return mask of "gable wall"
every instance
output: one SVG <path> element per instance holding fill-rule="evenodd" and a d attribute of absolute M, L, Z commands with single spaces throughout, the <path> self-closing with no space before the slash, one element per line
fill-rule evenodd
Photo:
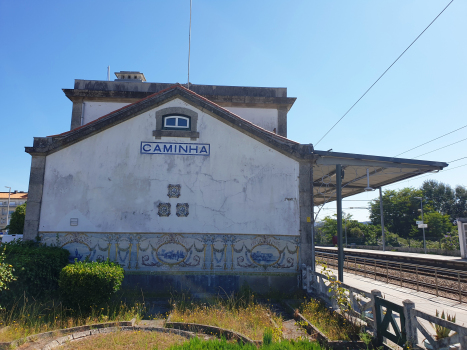
<path fill-rule="evenodd" d="M 225 107 L 226 109 L 251 122 L 269 131 L 273 132 L 278 130 L 278 110 L 270 108 L 255 108 L 233 107 Z"/>
<path fill-rule="evenodd" d="M 84 101 L 82 109 L 82 117 L 83 119 L 81 125 L 86 124 L 103 116 L 130 104 L 131 103 L 113 102 L 89 101 Z"/>
<path fill-rule="evenodd" d="M 271 108 L 254 108 L 232 107 L 225 107 L 226 109 L 255 124 L 273 133 L 274 129 L 278 130 L 278 110 Z M 81 126 L 101 117 L 125 106 L 131 103 L 99 101 L 84 101 L 82 104 L 82 119 Z"/>
<path fill-rule="evenodd" d="M 210 116 L 198 111 L 198 129 L 200 136 L 196 142 L 185 138 L 165 138 L 155 141 L 152 132 L 155 128 L 155 113 L 158 108 L 173 107 L 195 108 L 180 100 L 175 100 L 47 156 L 39 232 L 91 232 L 95 233 L 116 232 L 152 233 L 157 232 L 250 234 L 299 236 L 298 181 L 298 163 Z M 140 154 L 140 141 L 152 141 L 194 143 L 209 143 L 211 147 L 211 156 L 154 155 Z M 167 188 L 168 184 L 181 184 L 181 197 L 168 199 Z M 175 216 L 176 203 L 189 203 L 189 216 L 185 218 Z M 169 217 L 158 217 L 158 206 L 160 202 L 171 203 L 172 212 Z M 70 227 L 70 218 L 79 218 L 79 225 Z"/>

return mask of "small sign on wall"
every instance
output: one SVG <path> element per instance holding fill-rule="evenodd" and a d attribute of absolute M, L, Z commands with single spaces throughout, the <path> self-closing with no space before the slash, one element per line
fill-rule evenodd
<path fill-rule="evenodd" d="M 159 142 L 141 142 L 140 153 L 143 154 L 157 154 L 180 155 L 195 155 L 210 156 L 210 144 L 190 143 L 181 143 Z"/>

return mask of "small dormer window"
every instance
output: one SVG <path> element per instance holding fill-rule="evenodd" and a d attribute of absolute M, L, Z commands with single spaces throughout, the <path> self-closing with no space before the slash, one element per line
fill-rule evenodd
<path fill-rule="evenodd" d="M 191 130 L 190 119 L 190 117 L 177 115 L 170 115 L 168 116 L 164 116 L 163 119 L 163 129 L 168 130 Z"/>

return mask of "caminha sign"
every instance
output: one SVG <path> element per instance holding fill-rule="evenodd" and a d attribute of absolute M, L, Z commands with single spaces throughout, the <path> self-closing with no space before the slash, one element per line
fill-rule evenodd
<path fill-rule="evenodd" d="M 143 154 L 160 154 L 183 155 L 197 155 L 210 156 L 210 144 L 184 143 L 175 143 L 153 142 L 141 142 L 140 153 Z"/>

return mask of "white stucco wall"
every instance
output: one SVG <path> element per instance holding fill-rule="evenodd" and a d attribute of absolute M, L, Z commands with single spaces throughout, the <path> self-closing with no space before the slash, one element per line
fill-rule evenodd
<path fill-rule="evenodd" d="M 273 131 L 278 128 L 278 113 L 277 109 L 255 108 L 231 107 L 225 107 L 226 109 L 255 124 L 269 131 Z"/>
<path fill-rule="evenodd" d="M 123 107 L 130 103 L 107 102 L 85 101 L 83 103 L 83 121 L 82 125 L 86 124 L 105 115 Z"/>
<path fill-rule="evenodd" d="M 299 235 L 298 166 L 297 162 L 198 110 L 198 130 L 201 136 L 196 142 L 186 138 L 165 138 L 156 141 L 151 133 L 155 128 L 155 111 L 162 108 L 177 106 L 194 109 L 191 105 L 177 99 L 47 156 L 40 223 L 40 232 L 60 231 L 95 232 L 155 232 Z M 141 141 L 197 143 L 209 143 L 211 147 L 210 156 L 140 154 Z M 159 217 L 157 205 L 161 202 L 172 204 L 171 217 Z M 176 203 L 189 203 L 189 216 L 185 218 L 175 216 Z M 181 184 L 181 198 L 168 198 L 167 193 L 168 184 Z M 79 226 L 70 226 L 70 218 L 79 218 Z"/>

